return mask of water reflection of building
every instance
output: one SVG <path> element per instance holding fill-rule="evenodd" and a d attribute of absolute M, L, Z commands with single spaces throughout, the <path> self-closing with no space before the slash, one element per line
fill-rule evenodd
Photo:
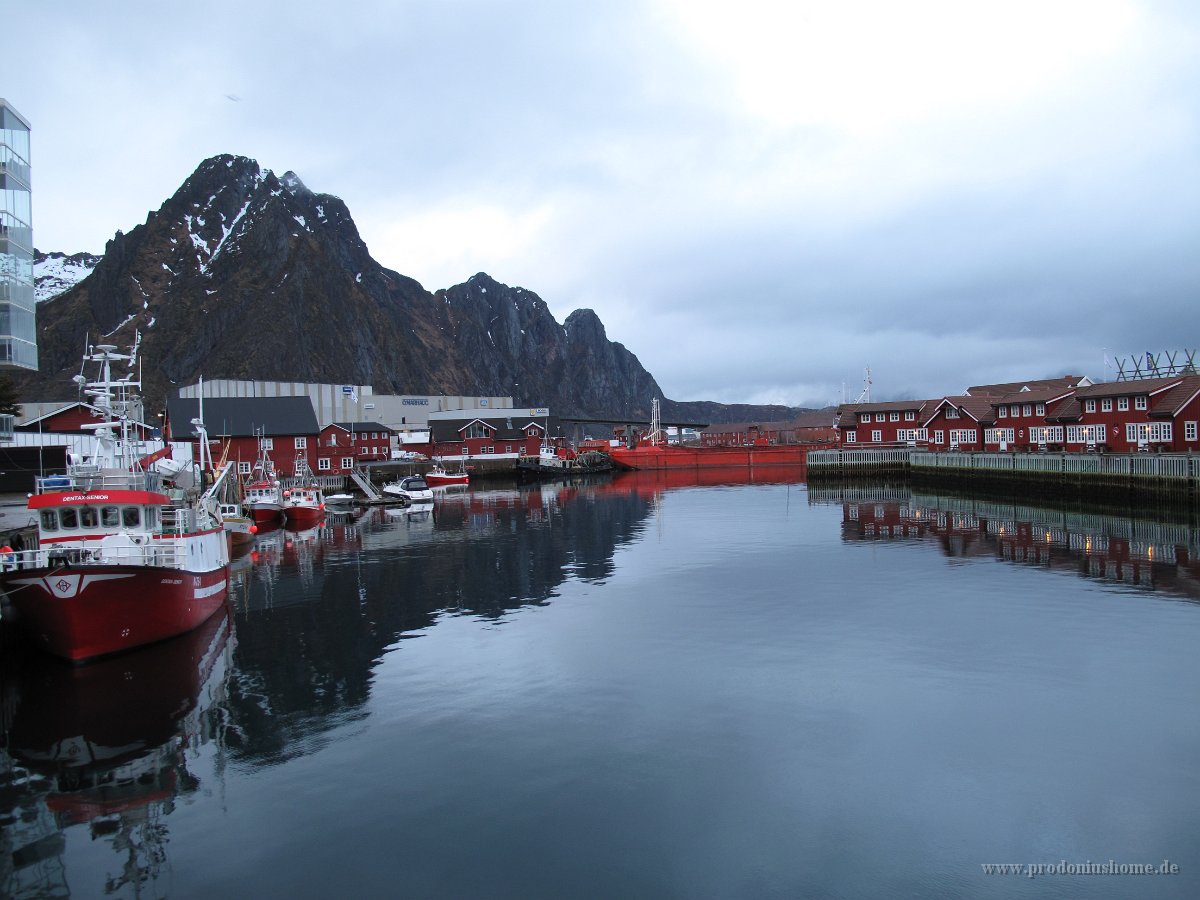
<path fill-rule="evenodd" d="M 809 490 L 811 503 L 840 503 L 843 511 L 842 530 L 843 540 L 910 539 L 936 540 L 948 556 L 988 556 L 1023 564 L 1074 572 L 1081 575 L 1200 599 L 1200 531 L 1190 526 L 1115 515 L 913 492 L 904 488 L 832 487 Z"/>
<path fill-rule="evenodd" d="M 218 614 L 193 632 L 173 640 L 77 668 L 30 651 L 5 664 L 4 679 L 17 693 L 16 709 L 2 734 L 6 752 L 0 754 L 0 897 L 69 897 L 66 832 L 85 827 L 91 840 L 108 844 L 114 859 L 102 884 L 84 886 L 85 895 L 152 891 L 156 896 L 166 894 L 158 880 L 167 867 L 168 819 L 179 796 L 197 791 L 200 782 L 188 769 L 185 749 L 222 739 L 215 708 L 223 700 L 233 646 L 228 615 Z"/>

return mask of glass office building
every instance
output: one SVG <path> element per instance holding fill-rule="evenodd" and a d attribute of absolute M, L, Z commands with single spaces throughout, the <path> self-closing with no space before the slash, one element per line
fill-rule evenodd
<path fill-rule="evenodd" d="M 0 97 L 0 367 L 12 366 L 36 370 L 38 365 L 36 338 L 31 204 L 30 125 L 6 100 Z"/>

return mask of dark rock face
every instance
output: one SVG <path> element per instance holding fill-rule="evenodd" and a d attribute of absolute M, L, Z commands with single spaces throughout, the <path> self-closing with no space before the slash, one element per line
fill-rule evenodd
<path fill-rule="evenodd" d="M 431 294 L 414 280 L 382 267 L 371 258 L 343 201 L 311 191 L 290 171 L 280 178 L 247 158 L 224 155 L 205 160 L 164 205 L 128 234 L 116 233 L 89 277 L 38 308 L 40 373 L 15 376 L 23 397 L 71 396 L 84 342 L 111 343 L 125 349 L 141 331 L 142 381 L 150 408 L 161 403 L 172 384 L 194 383 L 197 377 L 369 384 L 382 393 L 513 395 L 516 403 L 544 405 L 564 414 L 646 418 L 652 397 L 663 397 L 654 379 L 624 346 L 609 341 L 598 317 L 590 310 L 576 310 L 559 326 L 540 297 L 522 288 L 506 286 L 481 273 L 459 285 Z M 705 407 L 704 421 L 729 421 L 716 404 L 676 404 L 664 401 L 664 415 L 684 416 L 688 407 Z"/>

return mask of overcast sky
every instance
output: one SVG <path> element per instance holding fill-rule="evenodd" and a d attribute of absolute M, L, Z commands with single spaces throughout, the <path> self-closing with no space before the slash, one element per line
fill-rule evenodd
<path fill-rule="evenodd" d="M 972 384 L 1079 372 L 1103 379 L 1108 357 L 1200 345 L 1200 3 L 1139 0 L 712 2 L 708 0 L 392 0 L 85 3 L 20 3 L 6 11 L 2 95 L 33 124 L 34 234 L 39 250 L 100 252 L 111 235 L 143 222 L 209 155 L 237 153 L 345 200 L 374 258 L 436 291 L 481 272 L 540 294 L 560 322 L 576 307 L 594 308 L 612 338 L 633 351 L 671 399 L 820 405 L 858 396 L 870 365 L 875 399 L 938 396 Z"/>

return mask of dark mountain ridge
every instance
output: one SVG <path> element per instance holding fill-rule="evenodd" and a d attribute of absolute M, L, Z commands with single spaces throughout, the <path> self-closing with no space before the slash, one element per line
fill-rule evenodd
<path fill-rule="evenodd" d="M 560 413 L 601 418 L 647 418 L 652 396 L 661 399 L 664 417 L 702 421 L 786 420 L 800 412 L 792 408 L 676 402 L 665 399 L 654 378 L 622 344 L 608 340 L 603 324 L 591 309 L 575 310 L 560 326 L 537 293 L 500 283 L 482 272 L 456 286 L 430 293 L 413 279 L 381 266 L 371 257 L 343 201 L 310 191 L 292 171 L 279 177 L 247 158 L 224 155 L 205 160 L 170 199 L 126 235 L 118 231 L 88 277 L 38 308 L 40 371 L 14 377 L 21 395 L 29 399 L 72 396 L 81 352 L 87 341 L 128 347 L 140 330 L 144 391 L 151 408 L 161 404 L 172 385 L 214 378 L 369 384 L 382 393 L 513 395 L 516 403 L 546 405 Z"/>

